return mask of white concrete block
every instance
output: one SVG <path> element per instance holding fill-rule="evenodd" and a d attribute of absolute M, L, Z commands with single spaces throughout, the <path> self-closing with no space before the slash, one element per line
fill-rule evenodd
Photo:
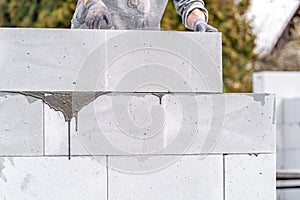
<path fill-rule="evenodd" d="M 24 96 L 19 94 L 9 93 L 0 92 L 0 155 L 8 156 L 17 155 L 43 155 L 43 105 L 42 101 L 31 97 Z"/>
<path fill-rule="evenodd" d="M 73 128 L 71 129 L 72 135 L 72 155 L 126 155 L 146 153 L 147 154 L 151 154 L 160 150 L 163 146 L 164 130 L 164 114 L 159 102 L 159 98 L 151 94 L 135 94 L 132 96 L 129 94 L 107 94 L 99 97 L 80 111 L 78 117 L 78 131 Z"/>
<path fill-rule="evenodd" d="M 283 150 L 300 150 L 300 124 L 288 124 L 284 125 L 284 138 L 283 140 L 284 146 Z"/>
<path fill-rule="evenodd" d="M 45 155 L 68 155 L 68 125 L 64 118 L 63 113 L 50 108 L 48 104 L 44 104 L 44 120 L 45 142 Z"/>
<path fill-rule="evenodd" d="M 163 97 L 161 106 L 159 103 L 159 98 L 150 94 L 123 94 L 117 93 L 101 96 L 80 111 L 78 117 L 78 130 L 75 135 L 73 128 L 73 136 L 78 138 L 81 143 L 79 151 L 77 146 L 72 146 L 72 155 L 120 155 L 143 154 L 197 154 L 218 153 L 222 154 L 227 153 L 275 153 L 275 141 L 274 104 L 274 96 L 268 95 L 216 94 L 211 95 L 205 94 L 168 94 Z"/>
<path fill-rule="evenodd" d="M 2 29 L 0 31 L 0 62 L 1 78 L 0 90 L 13 91 L 26 91 L 30 90 L 39 91 L 117 91 L 130 92 L 134 91 L 147 92 L 151 91 L 198 92 L 222 92 L 221 33 L 205 33 L 154 31 L 88 30 L 34 29 Z"/>
<path fill-rule="evenodd" d="M 70 159 L 59 157 L 48 158 L 44 157 L 40 158 L 18 157 L 20 158 L 0 158 L 0 199 L 15 200 L 19 199 L 30 200 L 51 200 L 55 199 L 60 200 L 70 199 L 79 200 L 93 200 L 106 199 L 107 195 L 106 166 L 104 157 L 95 159 L 78 157 Z M 98 162 L 102 159 L 103 163 Z"/>
<path fill-rule="evenodd" d="M 143 158 L 135 157 L 109 157 L 108 161 L 109 165 L 108 178 L 108 188 L 109 200 L 118 199 L 138 200 L 143 199 L 147 200 L 162 199 L 168 200 L 179 199 L 200 200 L 198 199 L 215 200 L 223 200 L 223 160 L 221 155 L 215 156 L 200 157 L 198 156 L 183 156 L 179 158 L 175 156 L 147 156 Z M 174 162 L 166 166 L 162 165 L 160 170 L 154 169 L 154 165 L 160 166 L 166 159 L 172 159 Z"/>
<path fill-rule="evenodd" d="M 265 155 L 261 154 L 256 157 L 255 155 L 250 156 L 248 155 L 229 155 L 225 157 L 225 199 L 236 200 L 254 200 L 274 200 L 276 196 L 275 194 L 276 182 L 276 166 L 275 162 L 276 156 L 271 154 Z"/>
<path fill-rule="evenodd" d="M 276 191 L 276 200 L 284 200 L 285 199 L 284 196 L 285 196 L 284 191 Z"/>
<path fill-rule="evenodd" d="M 91 155 L 116 154 L 116 152 L 129 152 L 125 154 L 140 153 L 151 153 L 163 146 L 163 135 L 146 135 L 160 130 L 153 130 L 157 127 L 148 127 L 152 122 L 151 115 L 156 115 L 155 123 L 157 123 L 161 117 L 157 111 L 152 112 L 151 108 L 159 107 L 159 98 L 151 94 L 146 94 L 136 95 L 127 102 L 129 95 L 125 94 L 126 95 L 117 95 L 119 99 L 115 98 L 114 95 L 104 95 L 99 97 L 96 101 L 89 104 L 80 111 L 77 120 L 77 130 L 76 127 L 76 118 L 72 119 L 70 124 L 71 134 L 71 147 L 72 155 Z M 52 109 L 47 105 L 45 105 L 45 145 L 46 155 L 68 155 L 68 122 L 65 121 L 63 114 Z M 126 120 L 129 120 L 139 130 L 145 131 L 140 136 L 135 131 L 127 135 L 129 127 L 125 129 L 126 124 Z M 126 111 L 123 102 L 129 103 L 129 119 L 124 119 L 124 117 L 115 113 Z M 145 145 L 147 145 L 155 149 L 145 150 Z M 149 140 L 141 140 L 139 137 L 147 137 Z M 117 123 L 116 120 L 124 120 L 124 122 Z M 124 101 L 117 103 L 120 99 Z M 122 118 L 116 118 L 116 116 L 121 116 Z M 114 110 L 112 104 L 116 106 Z M 117 126 L 122 126 L 122 130 Z M 145 126 L 148 128 L 143 128 Z"/>
<path fill-rule="evenodd" d="M 284 117 L 283 113 L 285 112 L 283 102 L 285 99 L 296 98 L 300 97 L 300 91 L 298 86 L 300 83 L 300 73 L 298 72 L 270 72 L 266 71 L 268 72 L 258 72 L 253 74 L 253 92 L 256 93 L 271 93 L 276 94 L 276 110 L 277 110 L 276 114 L 277 124 L 280 125 L 284 123 Z M 281 131 L 277 133 L 281 135 Z"/>
<path fill-rule="evenodd" d="M 277 114 L 276 112 L 277 124 L 277 154 L 278 156 L 277 161 L 277 166 L 281 168 L 288 169 L 291 167 L 299 166 L 299 158 L 300 152 L 296 152 L 299 150 L 293 148 L 297 146 L 298 135 L 294 134 L 296 132 L 296 126 L 297 122 L 299 123 L 298 109 L 298 105 L 297 100 L 289 100 L 292 99 L 299 99 L 300 95 L 299 85 L 300 83 L 300 72 L 261 72 L 253 74 L 253 91 L 256 93 L 276 93 L 276 106 Z M 288 126 L 293 125 L 292 128 Z"/>
<path fill-rule="evenodd" d="M 284 145 L 285 145 L 284 138 L 285 137 L 284 132 L 284 128 L 282 128 L 286 125 L 282 124 L 276 124 L 276 150 L 279 151 L 285 148 Z"/>
<path fill-rule="evenodd" d="M 44 124 L 45 130 L 45 155 L 58 156 L 56 155 L 63 156 L 69 156 L 69 136 L 68 123 L 65 118 L 62 112 L 56 111 L 45 104 L 44 109 L 45 120 Z M 70 149 L 75 154 L 79 154 L 75 152 L 81 152 L 81 155 L 88 156 L 90 155 L 81 139 L 78 135 L 76 128 L 76 120 L 74 117 L 70 122 Z M 83 123 L 84 126 L 89 124 Z"/>
<path fill-rule="evenodd" d="M 283 150 L 284 169 L 299 169 L 300 167 L 300 158 L 299 160 L 300 154 L 300 149 L 286 149 L 288 150 Z"/>
<path fill-rule="evenodd" d="M 278 190 L 277 195 L 277 200 L 298 200 L 300 195 L 300 193 L 299 189 L 288 189 L 284 190 Z M 298 186 L 300 185 L 300 181 L 294 181 L 290 182 L 283 184 L 281 185 L 294 186 Z"/>
<path fill-rule="evenodd" d="M 283 121 L 283 114 L 284 110 L 283 109 L 282 100 L 288 98 L 296 98 L 300 97 L 300 91 L 298 85 L 299 87 L 300 81 L 300 73 L 298 72 L 271 72 L 268 71 L 264 72 L 258 72 L 253 74 L 253 92 L 256 93 L 271 93 L 276 94 L 276 106 L 277 114 L 276 116 L 277 120 L 277 124 L 281 124 Z"/>
<path fill-rule="evenodd" d="M 196 133 L 187 151 L 191 153 L 264 153 L 275 153 L 275 119 L 274 108 L 275 98 L 273 95 L 233 94 L 215 95 L 182 95 L 180 103 L 173 100 L 180 95 L 167 95 L 164 99 L 167 106 L 166 115 L 173 119 L 173 123 L 171 123 L 168 131 L 172 134 L 186 132 L 183 136 L 182 142 L 186 141 L 186 135 L 192 128 L 196 128 Z M 179 106 L 176 106 L 181 104 L 182 114 L 180 112 L 174 113 L 174 109 Z M 198 105 L 194 107 L 190 105 L 195 99 Z M 198 115 L 196 120 L 195 117 L 195 109 Z M 183 105 L 188 105 L 184 109 Z M 176 149 L 179 145 L 174 145 Z M 178 116 L 182 116 L 181 120 Z M 182 126 L 180 131 L 180 125 Z"/>
<path fill-rule="evenodd" d="M 289 188 L 291 189 L 283 189 L 277 190 L 277 200 L 298 200 L 300 195 L 300 193 L 299 189 L 295 188 L 293 189 Z M 300 185 L 300 181 L 298 180 L 289 180 L 287 181 L 277 181 L 277 186 L 298 186 Z"/>
<path fill-rule="evenodd" d="M 284 169 L 284 160 L 283 155 L 283 153 L 284 155 L 283 150 L 277 150 L 276 153 L 276 169 Z"/>
<path fill-rule="evenodd" d="M 300 98 L 293 98 L 291 99 L 284 99 L 283 102 L 283 123 L 288 124 L 300 124 Z"/>
<path fill-rule="evenodd" d="M 274 93 L 279 98 L 293 98 L 300 97 L 300 92 L 299 88 L 300 82 L 300 72 L 259 72 L 253 74 L 253 92 L 258 93 Z"/>

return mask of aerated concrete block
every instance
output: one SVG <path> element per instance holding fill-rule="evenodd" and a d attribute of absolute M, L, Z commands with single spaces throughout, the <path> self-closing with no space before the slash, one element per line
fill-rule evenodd
<path fill-rule="evenodd" d="M 254 200 L 252 199 L 258 200 L 275 199 L 276 195 L 275 193 L 276 189 L 276 163 L 275 165 L 276 155 L 274 154 L 261 154 L 257 156 L 253 155 L 231 155 L 225 156 L 225 199 L 236 200 Z"/>
<path fill-rule="evenodd" d="M 285 149 L 287 150 L 282 150 L 283 164 L 283 169 L 299 169 L 300 167 L 300 161 L 299 157 L 300 153 L 300 149 Z"/>
<path fill-rule="evenodd" d="M 295 98 L 300 97 L 299 85 L 300 83 L 300 72 L 271 72 L 265 71 L 267 72 L 262 72 L 254 73 L 253 76 L 253 92 L 258 93 L 272 93 L 276 94 L 277 97 L 282 98 Z"/>
<path fill-rule="evenodd" d="M 166 127 L 169 127 L 167 142 L 177 140 L 175 137 L 182 136 L 181 143 L 187 141 L 187 134 L 194 130 L 197 134 L 190 140 L 194 140 L 186 151 L 188 153 L 218 153 L 222 154 L 231 153 L 275 153 L 275 112 L 274 108 L 275 100 L 275 95 L 255 94 L 238 94 L 184 95 L 173 95 L 166 95 L 163 100 L 166 106 L 166 114 L 170 123 L 166 123 Z M 174 145 L 175 149 L 181 145 Z M 193 102 L 198 104 L 193 106 Z M 180 110 L 174 113 L 178 108 Z"/>
<path fill-rule="evenodd" d="M 223 200 L 223 160 L 221 155 L 216 155 L 207 157 L 195 156 L 157 156 L 135 157 L 118 157 L 113 156 L 108 158 L 109 171 L 108 172 L 108 188 L 109 200 L 115 199 L 134 200 L 146 199 L 149 200 L 163 199 L 168 200 L 179 199 L 200 200 L 198 199 L 215 200 Z"/>
<path fill-rule="evenodd" d="M 90 158 L 77 157 L 70 160 L 66 158 L 58 157 L 49 158 L 45 157 L 36 158 L 30 157 L 18 157 L 16 158 L 0 158 L 0 199 L 15 200 L 19 199 L 30 200 L 51 200 L 55 199 L 60 200 L 70 199 L 77 200 L 93 200 L 106 199 L 107 193 L 106 159 L 104 157 Z"/>
<path fill-rule="evenodd" d="M 13 29 L 1 28 L 0 33 L 0 80 L 0 90 L 12 91 L 116 91 L 131 92 L 135 91 L 146 92 L 163 91 L 184 92 L 222 92 L 221 33 L 202 33 L 184 32 L 150 31 L 94 30 L 30 29 Z"/>
<path fill-rule="evenodd" d="M 284 165 L 283 160 L 284 162 L 284 156 L 283 158 L 284 154 L 283 150 L 278 151 L 277 149 L 276 156 L 276 169 L 284 169 Z"/>
<path fill-rule="evenodd" d="M 13 93 L 8 93 L 0 92 L 0 155 L 5 156 L 10 156 L 19 155 L 23 156 L 30 155 L 43 155 L 43 105 L 42 101 L 35 98 L 30 97 L 19 94 Z"/>
<path fill-rule="evenodd" d="M 50 108 L 48 104 L 44 104 L 44 117 L 45 121 L 44 125 L 45 139 L 45 155 L 68 155 L 68 125 L 64 118 L 63 113 Z"/>
<path fill-rule="evenodd" d="M 282 150 L 300 150 L 300 124 L 285 124 L 283 128 L 284 132 L 284 139 L 282 140 L 283 144 L 283 146 Z"/>
<path fill-rule="evenodd" d="M 81 109 L 78 114 L 78 131 L 71 122 L 72 144 L 72 155 L 121 155 L 144 154 L 156 154 L 160 155 L 171 154 L 216 154 L 239 153 L 275 153 L 274 96 L 270 95 L 215 94 L 191 94 L 187 93 L 177 94 L 166 94 L 161 99 L 150 93 L 131 94 L 127 93 L 110 93 L 99 97 Z M 66 133 L 57 134 L 53 140 L 58 144 L 66 144 Z M 55 130 L 65 130 L 66 124 L 56 126 Z M 58 122 L 47 120 L 45 122 L 47 128 L 49 123 L 57 124 Z M 46 147 L 46 149 L 55 147 L 55 146 Z M 61 118 L 59 123 L 64 123 Z"/>
<path fill-rule="evenodd" d="M 294 98 L 292 99 L 284 99 L 283 102 L 283 123 L 286 124 L 300 124 L 300 98 Z"/>
<path fill-rule="evenodd" d="M 159 98 L 151 94 L 135 94 L 132 96 L 129 94 L 107 94 L 99 97 L 93 102 L 88 105 L 81 110 L 78 115 L 78 129 L 76 132 L 75 127 L 71 129 L 72 135 L 72 155 L 125 155 L 151 153 L 158 151 L 164 146 L 163 142 L 164 136 L 162 132 L 163 120 L 163 112 L 159 103 Z"/>
<path fill-rule="evenodd" d="M 277 193 L 277 200 L 298 200 L 300 195 L 300 193 L 299 189 L 295 188 L 297 189 L 293 189 L 279 190 Z M 289 181 L 287 182 L 283 182 L 279 185 L 282 186 L 287 186 L 296 185 L 300 185 L 300 181 Z"/>

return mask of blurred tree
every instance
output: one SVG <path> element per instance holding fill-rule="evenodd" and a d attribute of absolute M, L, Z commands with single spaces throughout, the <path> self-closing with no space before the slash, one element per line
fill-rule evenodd
<path fill-rule="evenodd" d="M 77 0 L 62 0 L 58 1 L 48 0 L 2 0 L 0 3 L 0 26 L 13 27 L 32 27 L 55 28 L 65 28 L 70 27 L 70 21 L 74 12 Z"/>
<path fill-rule="evenodd" d="M 249 0 L 208 0 L 206 6 L 210 13 L 210 24 L 218 28 L 220 32 L 223 32 L 223 71 L 225 91 L 230 92 L 251 92 L 251 76 L 252 68 L 250 62 L 256 58 L 253 52 L 255 36 L 251 35 L 251 28 L 244 15 L 249 5 Z M 70 21 L 74 12 L 77 0 L 62 0 L 58 1 L 48 0 L 0 0 L 0 26 L 13 27 L 25 27 L 66 28 L 70 27 Z M 181 18 L 176 13 L 172 4 L 172 0 L 169 0 L 162 22 L 162 30 L 187 30 L 181 23 Z"/>
<path fill-rule="evenodd" d="M 35 26 L 38 27 L 47 27 L 52 28 L 57 27 L 61 28 L 70 27 L 71 25 L 71 19 L 75 9 L 77 0 L 63 0 L 58 1 L 48 0 L 41 0 L 39 5 L 40 7 L 36 22 L 35 21 Z"/>

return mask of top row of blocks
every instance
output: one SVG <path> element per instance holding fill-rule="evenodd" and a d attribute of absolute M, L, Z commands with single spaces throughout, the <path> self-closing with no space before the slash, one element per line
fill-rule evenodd
<path fill-rule="evenodd" d="M 80 30 L 46 29 L 18 29 L 0 28 L 0 78 L 0 90 L 5 91 L 103 91 L 126 92 L 201 92 L 222 93 L 221 33 L 213 33 L 176 32 L 162 31 L 132 31 L 110 30 Z"/>

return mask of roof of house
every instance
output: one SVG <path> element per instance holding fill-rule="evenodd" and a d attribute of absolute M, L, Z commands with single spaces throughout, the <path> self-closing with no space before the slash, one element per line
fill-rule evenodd
<path fill-rule="evenodd" d="M 253 32 L 257 35 L 255 52 L 262 57 L 270 53 L 276 44 L 285 29 L 299 8 L 300 4 L 300 0 L 251 0 L 251 4 L 249 9 L 247 13 L 247 18 L 250 20 L 253 27 Z"/>

